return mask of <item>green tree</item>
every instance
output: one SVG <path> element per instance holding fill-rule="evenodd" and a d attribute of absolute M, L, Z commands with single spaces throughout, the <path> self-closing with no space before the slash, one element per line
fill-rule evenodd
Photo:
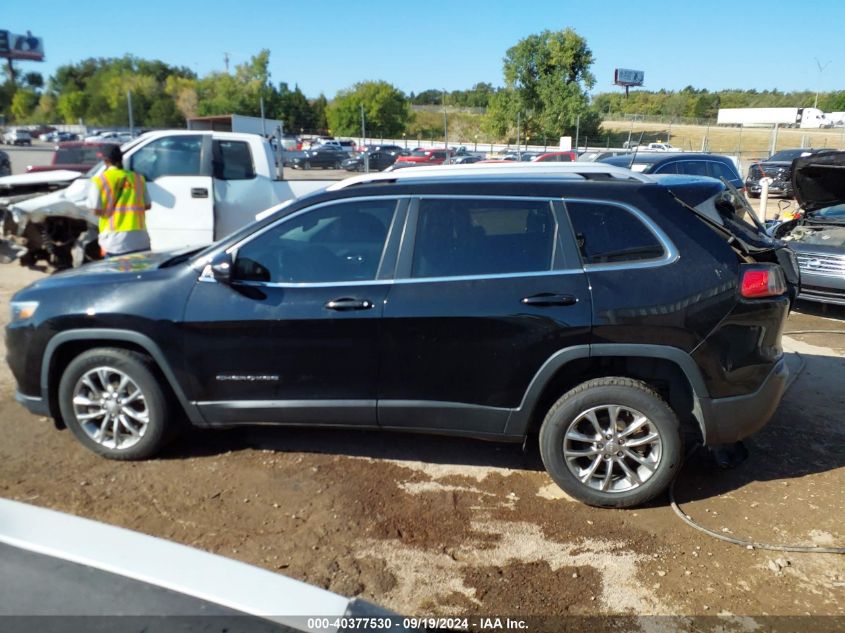
<path fill-rule="evenodd" d="M 280 86 L 278 99 L 279 105 L 276 117 L 284 121 L 286 131 L 292 131 L 298 134 L 300 130 L 314 130 L 316 126 L 314 110 L 305 96 L 296 85 L 293 91 L 289 89 L 288 84 L 283 82 Z"/>
<path fill-rule="evenodd" d="M 21 122 L 25 122 L 29 120 L 34 112 L 39 100 L 39 96 L 33 89 L 18 89 L 13 96 L 10 107 L 11 113 L 15 121 Z"/>
<path fill-rule="evenodd" d="M 340 91 L 329 105 L 326 114 L 330 130 L 333 134 L 352 136 L 360 133 L 361 125 L 361 105 L 364 109 L 367 134 L 373 136 L 395 137 L 403 133 L 411 117 L 409 105 L 404 94 L 389 83 L 382 81 L 367 81 L 355 84 L 352 88 Z"/>
<path fill-rule="evenodd" d="M 587 136 L 597 133 L 598 117 L 589 108 L 590 102 L 588 92 L 594 85 L 595 79 L 590 70 L 593 63 L 593 56 L 584 39 L 569 27 L 561 31 L 546 31 L 523 39 L 507 51 L 504 61 L 505 89 L 491 98 L 488 113 L 487 129 L 500 135 L 507 132 L 511 137 L 516 125 L 516 114 L 521 113 L 523 135 L 537 138 L 543 135 L 553 137 L 566 132 L 573 133 L 580 116 L 581 135 Z"/>
<path fill-rule="evenodd" d="M 314 130 L 321 133 L 328 130 L 327 111 L 328 103 L 326 97 L 322 93 L 310 103 L 314 114 Z"/>

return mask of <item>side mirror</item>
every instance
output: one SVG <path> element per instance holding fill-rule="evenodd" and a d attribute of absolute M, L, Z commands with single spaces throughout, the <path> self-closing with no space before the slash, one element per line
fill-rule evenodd
<path fill-rule="evenodd" d="M 201 279 L 208 280 L 213 280 L 226 285 L 231 284 L 231 276 L 233 265 L 232 257 L 229 253 L 223 252 L 216 255 L 205 267 L 201 275 Z"/>

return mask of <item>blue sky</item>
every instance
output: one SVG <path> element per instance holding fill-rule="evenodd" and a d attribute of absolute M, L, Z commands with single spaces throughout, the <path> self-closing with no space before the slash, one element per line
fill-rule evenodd
<path fill-rule="evenodd" d="M 97 2 L 57 0 L 3 0 L 0 27 L 19 34 L 29 30 L 45 39 L 46 63 L 19 62 L 22 71 L 38 70 L 48 76 L 60 65 L 92 57 L 113 57 L 127 53 L 189 67 L 200 74 L 224 69 L 224 52 L 235 65 L 263 48 L 270 48 L 272 81 L 298 84 L 309 98 L 324 92 L 330 99 L 338 90 L 367 79 L 384 79 L 406 92 L 437 88 L 449 90 L 467 88 L 479 81 L 502 85 L 502 56 L 522 37 L 547 29 L 572 27 L 586 39 L 595 56 L 596 92 L 611 91 L 614 66 L 644 70 L 647 89 L 680 89 L 687 85 L 714 90 L 725 88 L 845 90 L 844 3 L 840 0 L 739 2 L 718 0 L 628 0 L 573 1 L 563 0 L 287 0 L 185 1 Z M 828 66 L 820 74 L 815 59 Z"/>

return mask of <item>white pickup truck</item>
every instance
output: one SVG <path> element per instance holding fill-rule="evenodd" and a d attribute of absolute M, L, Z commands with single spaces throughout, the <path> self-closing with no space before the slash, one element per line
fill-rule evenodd
<path fill-rule="evenodd" d="M 189 130 L 150 132 L 123 146 L 125 168 L 142 173 L 147 178 L 152 206 L 146 217 L 153 250 L 167 250 L 208 244 L 255 220 L 256 213 L 323 187 L 331 181 L 278 180 L 275 158 L 269 143 L 259 135 Z M 31 264 L 42 258 L 59 267 L 65 267 L 96 256 L 97 219 L 85 205 L 92 177 L 104 168 L 100 165 L 84 176 L 74 172 L 46 172 L 0 178 L 0 208 L 5 207 L 4 233 L 20 240 L 27 249 L 22 263 Z"/>

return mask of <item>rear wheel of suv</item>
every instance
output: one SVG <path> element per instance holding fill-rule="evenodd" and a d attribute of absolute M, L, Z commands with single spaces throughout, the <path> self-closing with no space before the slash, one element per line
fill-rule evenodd
<path fill-rule="evenodd" d="M 677 417 L 665 401 L 644 382 L 620 377 L 608 377 L 588 381 L 569 391 L 551 407 L 541 427 L 539 440 L 542 459 L 549 475 L 569 495 L 590 505 L 621 508 L 642 504 L 665 490 L 680 467 L 682 456 L 682 444 Z"/>
<path fill-rule="evenodd" d="M 117 348 L 96 348 L 83 353 L 70 362 L 63 374 L 59 386 L 59 404 L 64 421 L 81 443 L 94 452 L 108 458 L 122 460 L 136 460 L 150 458 L 162 447 L 167 438 L 168 400 L 152 369 L 152 361 L 142 354 Z"/>

